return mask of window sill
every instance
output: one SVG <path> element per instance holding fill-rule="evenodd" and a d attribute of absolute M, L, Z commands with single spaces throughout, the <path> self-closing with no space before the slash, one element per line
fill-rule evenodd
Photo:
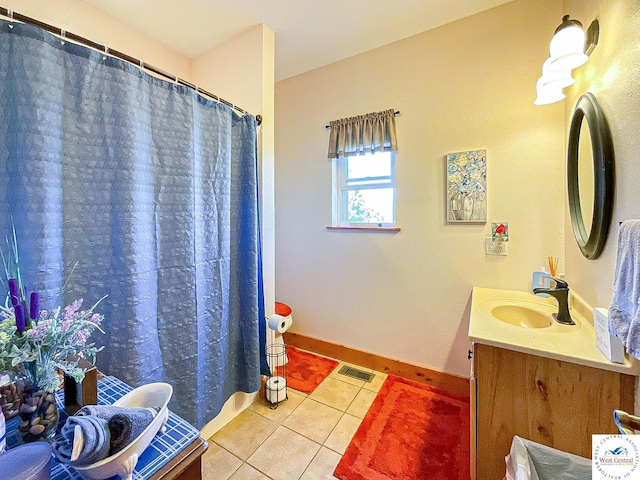
<path fill-rule="evenodd" d="M 393 233 L 402 231 L 400 227 L 346 227 L 330 226 L 325 227 L 327 230 L 348 231 L 359 231 L 376 232 L 380 232 Z"/>

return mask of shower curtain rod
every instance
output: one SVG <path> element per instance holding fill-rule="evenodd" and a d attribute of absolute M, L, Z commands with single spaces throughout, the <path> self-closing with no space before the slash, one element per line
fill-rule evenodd
<path fill-rule="evenodd" d="M 32 25 L 39 27 L 64 39 L 73 41 L 101 52 L 126 61 L 142 69 L 148 70 L 168 79 L 191 88 L 200 94 L 204 95 L 228 106 L 242 114 L 249 114 L 249 112 L 216 95 L 213 94 L 189 82 L 152 65 L 148 64 L 141 60 L 121 52 L 109 48 L 106 44 L 102 44 L 40 21 L 36 19 L 20 14 L 4 7 L 0 7 L 0 14 L 10 19 L 10 20 Z M 255 115 L 258 125 L 262 123 L 262 115 Z"/>

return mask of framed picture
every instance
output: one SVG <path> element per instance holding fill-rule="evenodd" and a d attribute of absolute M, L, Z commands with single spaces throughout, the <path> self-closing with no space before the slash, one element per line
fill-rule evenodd
<path fill-rule="evenodd" d="M 487 223 L 487 205 L 486 150 L 474 150 L 463 152 L 451 153 L 446 155 L 447 182 L 446 215 L 447 223 Z"/>

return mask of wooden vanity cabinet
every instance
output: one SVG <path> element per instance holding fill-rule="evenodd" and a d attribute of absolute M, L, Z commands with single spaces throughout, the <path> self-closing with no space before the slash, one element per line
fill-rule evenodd
<path fill-rule="evenodd" d="M 473 377 L 471 383 L 472 430 L 471 435 L 472 460 L 472 478 L 479 480 L 496 480 L 504 478 L 506 466 L 505 457 L 509 452 L 512 440 L 515 435 L 587 458 L 591 458 L 591 434 L 619 433 L 613 421 L 613 410 L 618 408 L 633 413 L 635 376 L 624 374 L 476 343 L 473 348 Z"/>

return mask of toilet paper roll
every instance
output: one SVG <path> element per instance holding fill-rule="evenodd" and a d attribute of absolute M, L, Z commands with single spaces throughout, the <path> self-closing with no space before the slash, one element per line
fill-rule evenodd
<path fill-rule="evenodd" d="M 269 317 L 268 324 L 269 328 L 280 333 L 283 333 L 289 329 L 292 323 L 292 320 L 290 315 L 286 317 L 276 314 L 274 314 Z"/>
<path fill-rule="evenodd" d="M 275 376 L 268 379 L 266 385 L 266 399 L 271 403 L 277 403 L 285 400 L 286 396 L 286 378 L 279 376 Z"/>

